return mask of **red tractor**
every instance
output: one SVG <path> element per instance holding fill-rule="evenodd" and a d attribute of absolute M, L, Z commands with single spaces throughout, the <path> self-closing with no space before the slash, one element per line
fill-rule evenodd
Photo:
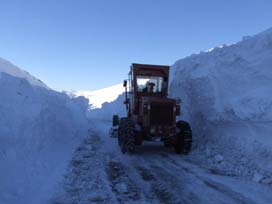
<path fill-rule="evenodd" d="M 138 64 L 133 63 L 129 75 L 129 80 L 124 80 L 125 94 L 125 102 L 127 113 L 127 117 L 120 118 L 116 115 L 113 116 L 113 126 L 118 130 L 118 139 L 119 145 L 123 153 L 127 152 L 132 153 L 134 150 L 136 145 L 141 145 L 144 140 L 151 141 L 155 141 L 159 140 L 163 142 L 166 147 L 174 147 L 177 154 L 187 153 L 191 150 L 192 142 L 192 132 L 189 124 L 184 121 L 180 121 L 176 122 L 176 116 L 180 115 L 180 102 L 174 99 L 168 98 L 169 66 Z"/>

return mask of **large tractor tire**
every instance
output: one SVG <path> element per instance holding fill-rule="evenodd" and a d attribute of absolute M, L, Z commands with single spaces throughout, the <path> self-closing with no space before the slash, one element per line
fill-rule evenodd
<path fill-rule="evenodd" d="M 114 127 L 119 125 L 119 119 L 118 115 L 113 115 L 112 122 L 112 126 Z"/>
<path fill-rule="evenodd" d="M 176 125 L 176 126 L 179 131 L 176 136 L 176 139 L 174 147 L 177 154 L 181 154 L 182 153 L 187 154 L 191 151 L 192 143 L 192 131 L 190 125 L 185 121 L 178 121 Z"/>
<path fill-rule="evenodd" d="M 118 141 L 121 151 L 124 153 L 128 152 L 129 153 L 133 153 L 135 148 L 135 125 L 133 119 L 130 117 L 126 117 L 128 118 L 121 118 L 120 120 L 118 134 Z"/>

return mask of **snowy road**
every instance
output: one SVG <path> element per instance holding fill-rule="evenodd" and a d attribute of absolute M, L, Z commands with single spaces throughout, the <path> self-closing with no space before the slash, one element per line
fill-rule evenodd
<path fill-rule="evenodd" d="M 103 122 L 97 122 L 94 126 L 89 138 L 84 141 L 81 146 L 77 149 L 71 162 L 71 167 L 65 178 L 65 199 L 54 203 L 88 204 L 89 203 L 127 203 L 131 204 L 135 203 L 166 204 L 224 204 L 266 204 L 272 202 L 272 189 L 266 186 L 253 182 L 239 179 L 241 178 L 227 176 L 211 170 L 200 168 L 194 160 L 190 160 L 185 156 L 175 155 L 173 150 L 165 148 L 160 144 L 147 143 L 138 148 L 134 155 L 124 155 L 120 153 L 116 138 L 111 138 L 108 134 L 110 124 Z"/>

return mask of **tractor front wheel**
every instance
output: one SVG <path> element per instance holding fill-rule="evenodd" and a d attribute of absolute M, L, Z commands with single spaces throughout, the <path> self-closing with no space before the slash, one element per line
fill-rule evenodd
<path fill-rule="evenodd" d="M 121 118 L 120 120 L 118 134 L 118 142 L 122 152 L 124 153 L 128 152 L 129 153 L 133 153 L 135 148 L 135 125 L 133 119 L 130 117 L 126 117 L 128 118 Z"/>
<path fill-rule="evenodd" d="M 187 154 L 191 151 L 192 141 L 192 131 L 190 125 L 185 121 L 178 121 L 176 125 L 178 132 L 176 136 L 175 145 L 174 143 L 175 150 L 177 154 L 181 154 L 182 153 Z"/>

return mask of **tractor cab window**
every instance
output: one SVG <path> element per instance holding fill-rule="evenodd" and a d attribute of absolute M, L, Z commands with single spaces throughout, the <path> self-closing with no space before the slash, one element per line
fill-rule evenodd
<path fill-rule="evenodd" d="M 163 88 L 163 77 L 149 76 L 138 76 L 136 77 L 137 83 L 137 90 L 138 92 L 147 93 L 161 93 Z"/>

